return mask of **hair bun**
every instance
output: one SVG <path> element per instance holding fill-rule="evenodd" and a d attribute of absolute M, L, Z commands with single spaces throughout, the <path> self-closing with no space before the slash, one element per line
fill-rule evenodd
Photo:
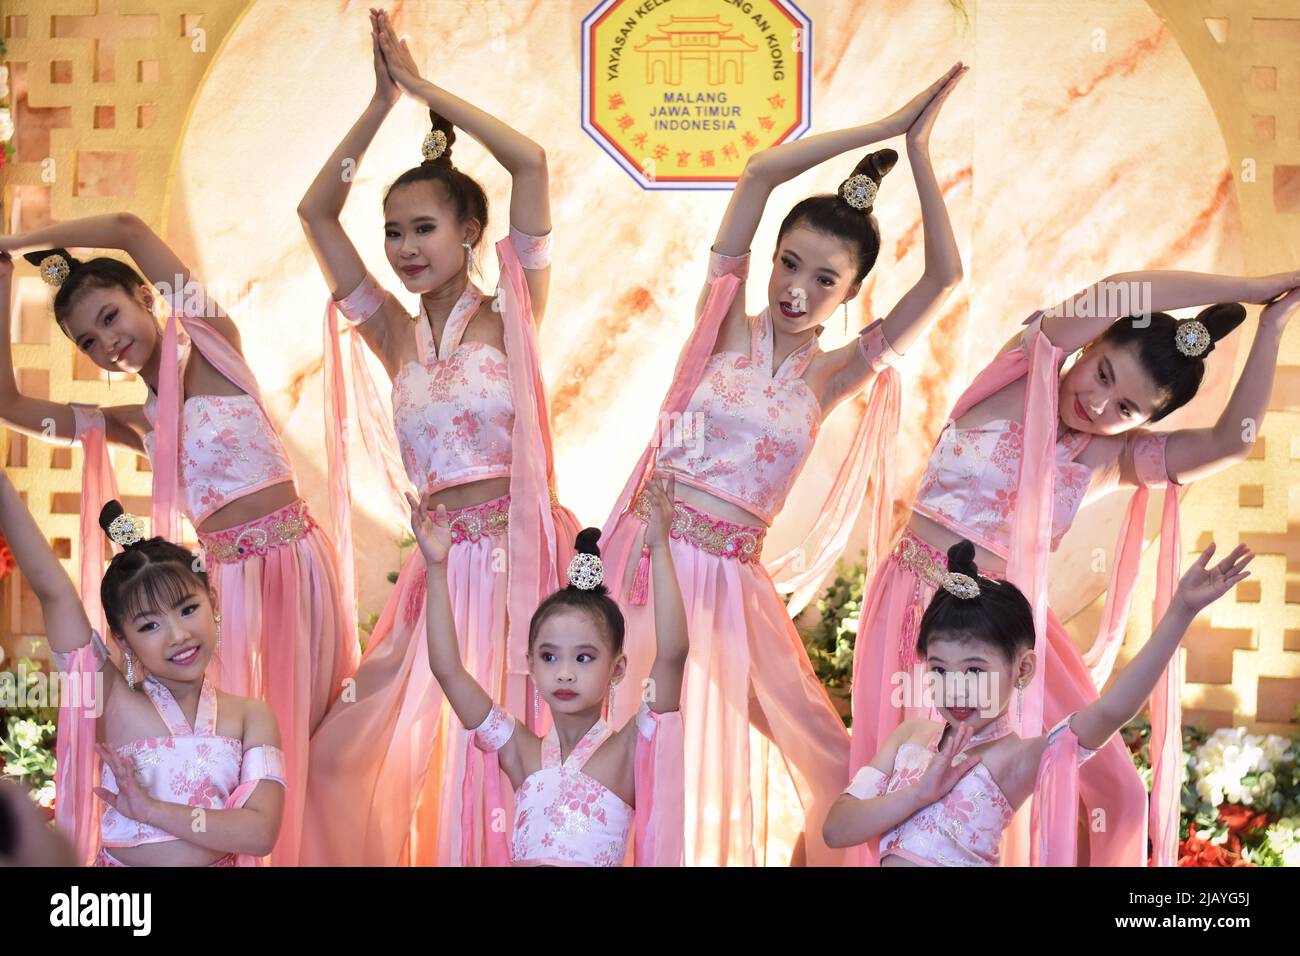
<path fill-rule="evenodd" d="M 899 156 L 895 150 L 886 148 L 867 154 L 855 167 L 852 173 L 838 186 L 837 193 L 842 200 L 861 213 L 870 217 L 882 178 L 893 168 Z"/>
<path fill-rule="evenodd" d="M 949 572 L 964 574 L 972 578 L 978 578 L 978 570 L 975 560 L 975 546 L 969 539 L 962 539 L 947 550 L 947 566 Z"/>
<path fill-rule="evenodd" d="M 106 535 L 108 534 L 111 523 L 117 518 L 124 514 L 125 510 L 120 502 L 115 499 L 106 503 L 101 510 L 99 517 L 99 524 Z"/>
<path fill-rule="evenodd" d="M 436 159 L 424 161 L 428 165 L 452 165 L 452 147 L 456 138 L 455 128 L 453 124 L 434 110 L 430 108 L 429 112 L 432 132 L 442 131 L 446 138 L 446 146 L 442 153 Z"/>
<path fill-rule="evenodd" d="M 1204 309 L 1195 318 L 1204 324 L 1211 337 L 1211 345 L 1201 357 L 1202 359 L 1213 350 L 1215 344 L 1236 329 L 1246 318 L 1246 309 L 1239 303 L 1232 302 L 1211 305 Z"/>
<path fill-rule="evenodd" d="M 23 253 L 23 258 L 32 265 L 39 268 L 44 260 L 49 257 L 55 255 L 63 257 L 68 263 L 69 269 L 74 269 L 83 263 L 65 249 L 61 248 L 53 248 Z"/>
<path fill-rule="evenodd" d="M 601 530 L 593 527 L 588 527 L 579 532 L 575 541 L 576 552 L 593 555 L 599 557 L 600 553 L 598 542 L 601 536 Z"/>

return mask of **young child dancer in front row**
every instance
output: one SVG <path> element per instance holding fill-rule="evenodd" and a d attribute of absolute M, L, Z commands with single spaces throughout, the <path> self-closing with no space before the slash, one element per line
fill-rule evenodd
<path fill-rule="evenodd" d="M 91 627 L 77 591 L 5 473 L 0 470 L 0 530 L 8 540 L 19 567 L 39 599 L 54 661 L 63 670 L 76 652 L 89 644 L 103 682 L 91 692 L 85 685 L 67 684 L 84 697 L 71 706 L 100 710 L 97 751 L 103 763 L 101 787 L 81 779 L 76 789 L 60 790 L 59 799 L 86 805 L 97 796 L 107 804 L 100 825 L 97 866 L 251 866 L 271 851 L 279 833 L 285 798 L 284 764 L 276 718 L 265 702 L 218 692 L 204 672 L 220 640 L 210 585 L 191 552 L 161 538 L 143 539 L 141 520 L 125 514 L 115 500 L 104 507 L 100 525 L 123 550 L 111 560 L 101 584 L 102 605 L 112 634 L 123 653 L 125 674 L 113 664 L 103 640 Z"/>
<path fill-rule="evenodd" d="M 1252 554 L 1242 544 L 1212 569 L 1207 566 L 1215 549 L 1213 542 L 1184 575 L 1168 608 L 1146 645 L 1097 700 L 1064 719 L 1048 734 L 1023 739 L 1010 729 L 1011 685 L 1021 688 L 1033 678 L 1036 665 L 1033 615 L 1026 597 L 1012 582 L 980 577 L 974 562 L 975 546 L 966 538 L 949 548 L 947 570 L 921 621 L 916 654 L 943 683 L 944 696 L 934 702 L 943 722 L 916 718 L 901 723 L 832 807 L 822 833 L 829 846 L 851 846 L 881 837 L 878 856 L 882 866 L 992 866 L 1000 864 L 1002 836 L 1016 810 L 1033 794 L 1064 782 L 1073 796 L 1054 795 L 1053 805 L 1077 808 L 1077 769 L 1141 709 L 1176 651 L 1193 617 L 1247 577 Z M 1033 862 L 1042 865 L 1074 865 L 1077 812 L 1053 816 L 1043 813 Z M 966 706 L 976 698 L 961 691 L 982 688 L 997 698 L 987 707 Z M 1059 779 L 1048 773 L 1049 765 L 1064 772 Z"/>
<path fill-rule="evenodd" d="M 511 860 L 515 866 L 620 866 L 625 862 L 629 836 L 635 824 L 634 862 L 638 865 L 671 866 L 683 864 L 683 756 L 679 696 L 688 650 L 686 616 L 668 543 L 673 510 L 673 486 L 652 478 L 646 488 L 651 507 L 647 538 L 655 587 L 656 655 L 639 712 L 620 729 L 613 731 L 601 713 L 612 715 L 615 686 L 624 678 L 627 662 L 623 652 L 624 618 L 605 587 L 595 528 L 587 528 L 578 535 L 575 555 L 568 568 L 569 584 L 544 600 L 530 619 L 527 657 L 532 680 L 549 706 L 554 725 L 542 739 L 494 703 L 461 661 L 445 568 L 452 541 L 445 506 L 440 504 L 434 517 L 411 495 L 412 527 L 426 561 L 428 652 L 431 669 L 464 727 L 473 728 L 476 747 L 498 755 L 499 765 L 515 788 L 515 818 L 511 836 Z"/>

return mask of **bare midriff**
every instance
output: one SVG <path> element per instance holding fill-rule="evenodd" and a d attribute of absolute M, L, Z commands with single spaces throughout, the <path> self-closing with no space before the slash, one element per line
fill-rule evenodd
<path fill-rule="evenodd" d="M 206 517 L 196 529 L 202 533 L 209 534 L 235 527 L 263 518 L 299 500 L 299 495 L 293 480 L 286 480 L 240 497 L 221 507 Z"/>

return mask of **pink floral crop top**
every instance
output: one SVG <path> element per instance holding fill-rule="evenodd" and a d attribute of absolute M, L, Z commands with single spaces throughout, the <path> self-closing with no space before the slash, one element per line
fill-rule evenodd
<path fill-rule="evenodd" d="M 963 428 L 949 420 L 930 458 L 913 504 L 913 510 L 1005 559 L 1019 482 L 1024 427 L 1020 422 L 996 418 L 981 425 Z M 1092 435 L 1071 429 L 1057 440 L 1051 547 L 1055 551 L 1090 491 L 1100 492 L 1118 482 L 1118 463 L 1095 470 L 1077 460 L 1089 443 Z M 1161 485 L 1166 482 L 1165 447 L 1167 434 L 1136 431 L 1127 436 L 1137 478 L 1144 485 Z M 1033 335 L 1042 334 L 1037 320 L 1023 333 L 1022 348 L 1032 348 Z"/>
<path fill-rule="evenodd" d="M 930 458 L 915 499 L 913 510 L 1005 558 L 1019 477 L 1023 431 L 1021 423 L 1003 419 L 968 428 L 959 428 L 950 421 Z M 1070 430 L 1057 442 L 1052 539 L 1053 551 L 1072 523 L 1091 483 L 1091 468 L 1074 460 L 1089 442 L 1090 434 Z"/>
<path fill-rule="evenodd" d="M 459 484 L 494 477 L 510 476 L 514 411 L 506 356 L 497 348 L 480 342 L 462 343 L 461 336 L 480 303 L 482 293 L 470 282 L 451 312 L 436 352 L 433 346 L 431 327 L 422 305 L 416 329 L 418 360 L 407 363 L 394 378 L 392 396 L 395 426 L 404 467 L 411 482 L 425 494 Z"/>
<path fill-rule="evenodd" d="M 892 854 L 920 866 L 999 866 L 1002 836 L 1015 812 L 985 764 L 981 764 L 961 779 L 941 800 L 926 806 L 880 838 L 880 860 Z M 898 747 L 892 773 L 888 776 L 870 765 L 861 767 L 846 792 L 861 800 L 872 799 L 912 786 L 920 780 L 934 758 L 938 733 L 927 747 L 907 741 Z M 1004 714 L 972 737 L 963 751 L 1011 734 L 1008 715 Z M 1058 724 L 1048 735 L 1049 743 L 1067 729 L 1071 715 Z M 1078 746 L 1078 764 L 1082 764 L 1098 751 Z"/>
<path fill-rule="evenodd" d="M 193 727 L 189 724 L 174 697 L 162 683 L 150 676 L 140 685 L 168 729 L 168 736 L 141 738 L 116 749 L 119 754 L 134 766 L 137 780 L 156 800 L 207 809 L 230 809 L 244 806 L 258 782 L 266 779 L 285 786 L 283 751 L 273 746 L 259 746 L 244 750 L 242 740 L 216 735 L 217 705 L 216 689 L 205 676 Z M 175 835 L 124 816 L 112 807 L 106 807 L 101 822 L 101 840 L 105 847 L 129 847 L 177 840 Z M 98 634 L 91 635 L 97 669 L 108 661 L 108 652 Z M 103 766 L 100 786 L 112 793 L 118 793 L 117 783 L 110 768 Z M 56 664 L 66 671 L 70 655 L 55 655 Z"/>
<path fill-rule="evenodd" d="M 423 303 L 416 327 L 417 360 L 403 365 L 393 380 L 392 401 L 395 426 L 403 464 L 410 481 L 425 494 L 468 482 L 511 475 L 514 410 L 507 358 L 499 349 L 481 342 L 462 342 L 464 332 L 479 306 L 483 293 L 470 282 L 451 311 L 436 349 Z M 377 281 L 368 273 L 357 288 L 337 304 L 339 309 L 352 324 L 361 325 L 378 310 L 386 295 Z M 511 227 L 509 237 L 524 270 L 538 270 L 550 267 L 551 235 L 531 236 Z"/>
<path fill-rule="evenodd" d="M 295 480 L 293 468 L 283 443 L 256 399 L 246 393 L 232 396 L 202 395 L 188 397 L 183 403 L 179 474 L 188 516 L 196 527 L 223 506 L 266 487 Z M 96 406 L 73 403 L 76 441 L 88 430 L 106 428 L 102 410 Z M 157 395 L 151 391 L 143 409 L 150 424 L 156 423 Z M 144 434 L 144 447 L 152 462 L 155 454 L 155 431 Z M 186 342 L 181 363 L 182 374 L 191 349 Z"/>
<path fill-rule="evenodd" d="M 511 844 L 511 858 L 515 866 L 623 866 L 629 840 L 636 812 L 602 783 L 582 771 L 587 761 L 613 732 L 604 720 L 598 720 L 562 762 L 557 732 L 553 726 L 541 744 L 541 768 L 528 776 L 515 792 L 515 818 Z M 475 746 L 484 751 L 498 751 L 513 735 L 516 720 L 507 712 L 495 707 L 474 733 Z M 655 737 L 659 716 L 643 705 L 636 716 L 639 746 Z"/>
<path fill-rule="evenodd" d="M 793 351 L 773 374 L 773 327 L 766 308 L 753 322 L 749 354 L 717 351 L 710 356 L 682 419 L 681 440 L 665 441 L 658 455 L 658 468 L 672 472 L 678 481 L 710 493 L 749 511 L 769 526 L 780 511 L 814 444 L 823 414 L 817 397 L 802 376 L 820 348 L 815 338 Z M 869 365 L 878 372 L 900 356 L 887 345 L 878 320 L 862 332 L 858 346 Z M 732 273 L 744 279 L 749 257 L 729 257 L 711 253 L 710 279 Z"/>

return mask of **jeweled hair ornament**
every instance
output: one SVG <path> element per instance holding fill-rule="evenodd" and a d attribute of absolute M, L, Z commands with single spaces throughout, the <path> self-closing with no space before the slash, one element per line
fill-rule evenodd
<path fill-rule="evenodd" d="M 980 596 L 980 590 L 977 580 L 970 576 L 959 572 L 946 572 L 941 579 L 942 587 L 951 594 L 962 599 L 971 599 Z"/>
<path fill-rule="evenodd" d="M 870 211 L 878 192 L 878 184 L 866 174 L 859 173 L 851 176 L 841 185 L 840 192 L 841 197 L 852 207 L 860 211 Z"/>
<path fill-rule="evenodd" d="M 435 129 L 428 133 L 424 139 L 422 147 L 424 162 L 431 162 L 439 158 L 445 153 L 447 146 L 447 137 L 444 131 Z"/>
<path fill-rule="evenodd" d="M 47 285 L 57 288 L 66 280 L 70 273 L 71 269 L 69 261 L 63 255 L 55 253 L 46 256 L 41 260 L 38 266 L 40 276 Z"/>
<path fill-rule="evenodd" d="M 111 521 L 107 530 L 108 535 L 113 542 L 124 549 L 145 540 L 143 519 L 138 516 L 123 512 Z"/>
<path fill-rule="evenodd" d="M 592 590 L 600 586 L 603 582 L 603 564 L 599 556 L 580 552 L 573 556 L 567 570 L 569 584 L 581 590 Z"/>
<path fill-rule="evenodd" d="M 1212 343 L 1212 338 L 1205 324 L 1197 319 L 1192 319 L 1179 322 L 1175 331 L 1175 345 L 1183 355 L 1190 357 L 1199 357 L 1205 354 Z"/>

